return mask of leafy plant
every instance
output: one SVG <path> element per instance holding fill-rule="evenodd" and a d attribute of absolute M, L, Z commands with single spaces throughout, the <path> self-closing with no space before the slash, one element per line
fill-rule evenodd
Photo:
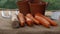
<path fill-rule="evenodd" d="M 0 8 L 5 8 L 12 9 L 16 9 L 17 8 L 16 1 L 18 0 L 0 0 Z M 60 0 L 42 0 L 45 1 L 49 3 L 47 9 L 48 10 L 60 10 Z"/>

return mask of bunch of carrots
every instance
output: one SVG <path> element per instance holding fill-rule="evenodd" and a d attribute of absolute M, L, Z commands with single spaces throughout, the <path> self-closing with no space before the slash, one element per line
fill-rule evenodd
<path fill-rule="evenodd" d="M 44 13 L 46 7 L 46 3 L 41 0 L 21 0 L 23 1 L 18 1 L 17 4 L 19 9 L 18 18 L 20 26 L 24 26 L 26 23 L 28 26 L 32 26 L 33 24 L 42 25 L 48 28 L 51 26 L 49 25 L 56 26 L 57 26 L 56 22 L 52 20 L 44 15 L 45 11 Z M 42 14 L 42 12 L 43 12 L 43 13 Z"/>
<path fill-rule="evenodd" d="M 41 14 L 35 14 L 34 18 L 29 12 L 25 17 L 22 13 L 20 13 L 18 14 L 20 25 L 23 26 L 25 25 L 25 22 L 28 26 L 32 26 L 34 24 L 40 25 L 40 24 L 48 28 L 51 26 L 49 25 L 56 26 L 57 26 L 56 22 L 45 16 Z"/>

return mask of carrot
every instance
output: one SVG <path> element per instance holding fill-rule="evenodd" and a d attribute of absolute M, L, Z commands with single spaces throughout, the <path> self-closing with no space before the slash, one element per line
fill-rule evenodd
<path fill-rule="evenodd" d="M 25 19 L 26 17 L 26 22 L 28 26 L 32 26 L 33 22 L 32 19 L 31 19 L 26 16 Z"/>
<path fill-rule="evenodd" d="M 39 25 L 39 21 L 34 18 L 31 14 L 27 14 L 27 18 L 28 17 L 33 20 L 35 24 Z"/>
<path fill-rule="evenodd" d="M 46 17 L 45 17 L 47 21 L 49 21 L 52 26 L 57 26 L 57 23 L 56 22 L 51 20 L 50 18 Z"/>
<path fill-rule="evenodd" d="M 50 27 L 50 24 L 47 20 L 40 16 L 36 15 L 35 14 L 35 18 L 44 26 L 48 28 Z"/>
<path fill-rule="evenodd" d="M 21 26 L 24 26 L 25 22 L 25 19 L 23 14 L 22 13 L 18 13 L 18 15 L 19 21 Z"/>
<path fill-rule="evenodd" d="M 40 16 L 44 18 L 48 21 L 49 21 L 52 26 L 57 26 L 57 23 L 49 18 L 44 16 L 41 14 L 39 14 Z"/>

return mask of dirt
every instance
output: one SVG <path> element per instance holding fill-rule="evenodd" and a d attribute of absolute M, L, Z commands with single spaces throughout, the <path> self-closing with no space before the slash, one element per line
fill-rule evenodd
<path fill-rule="evenodd" d="M 52 27 L 51 25 L 51 28 L 46 28 L 40 25 L 35 25 L 32 27 L 24 26 L 26 27 L 21 27 L 18 29 L 13 29 L 11 25 L 12 23 L 11 18 L 7 19 L 8 18 L 3 18 L 1 15 L 1 10 L 0 13 L 0 34 L 60 34 L 60 23 L 58 22 L 57 21 L 58 25 L 57 27 Z M 12 13 L 13 13 L 13 12 L 12 11 Z"/>

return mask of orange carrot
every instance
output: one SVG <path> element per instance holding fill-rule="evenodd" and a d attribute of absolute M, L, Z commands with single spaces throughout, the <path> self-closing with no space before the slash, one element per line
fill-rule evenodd
<path fill-rule="evenodd" d="M 50 27 L 50 24 L 47 20 L 40 16 L 36 15 L 35 14 L 35 18 L 44 26 L 48 28 Z"/>
<path fill-rule="evenodd" d="M 31 14 L 27 14 L 27 18 L 28 17 L 34 21 L 34 23 L 39 25 L 40 24 L 39 21 L 34 18 Z"/>
<path fill-rule="evenodd" d="M 51 20 L 50 18 L 46 17 L 45 17 L 47 21 L 49 21 L 52 26 L 57 26 L 57 23 L 56 22 Z"/>
<path fill-rule="evenodd" d="M 18 13 L 18 15 L 19 21 L 21 26 L 24 26 L 25 22 L 25 19 L 23 14 L 22 13 Z"/>
<path fill-rule="evenodd" d="M 32 26 L 33 22 L 32 19 L 31 19 L 26 16 L 25 19 L 26 17 L 26 22 L 28 26 Z"/>
<path fill-rule="evenodd" d="M 57 26 L 57 23 L 49 18 L 44 16 L 41 14 L 39 14 L 40 16 L 44 18 L 48 21 L 49 21 L 52 26 Z"/>

